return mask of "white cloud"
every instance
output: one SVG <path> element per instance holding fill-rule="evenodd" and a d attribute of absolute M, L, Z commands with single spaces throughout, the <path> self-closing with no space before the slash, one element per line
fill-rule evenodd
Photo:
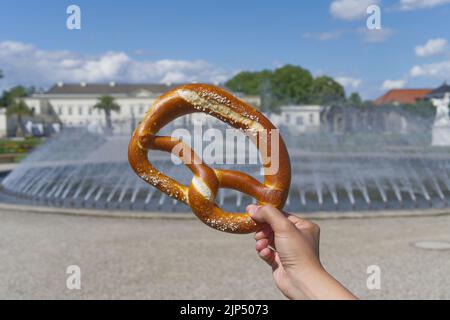
<path fill-rule="evenodd" d="M 308 32 L 303 34 L 303 38 L 319 40 L 322 41 L 335 40 L 341 37 L 343 33 L 343 31 L 327 31 L 329 32 L 324 32 L 312 33 Z"/>
<path fill-rule="evenodd" d="M 427 41 L 424 45 L 420 46 L 416 46 L 415 51 L 416 55 L 420 57 L 425 57 L 445 53 L 447 50 L 448 43 L 446 39 L 441 38 L 437 38 L 435 39 L 431 39 Z"/>
<path fill-rule="evenodd" d="M 415 77 L 427 77 L 439 79 L 444 80 L 448 79 L 450 72 L 450 60 L 435 63 L 419 65 L 413 66 L 410 71 L 410 76 Z"/>
<path fill-rule="evenodd" d="M 383 42 L 387 40 L 394 34 L 394 30 L 389 28 L 385 28 L 379 29 L 370 30 L 366 28 L 361 28 L 356 31 L 361 37 L 362 41 L 370 43 L 379 43 Z"/>
<path fill-rule="evenodd" d="M 381 88 L 383 90 L 387 90 L 404 88 L 406 84 L 406 81 L 404 80 L 392 80 L 388 79 L 384 81 Z"/>
<path fill-rule="evenodd" d="M 361 85 L 362 81 L 363 80 L 355 78 L 349 77 L 336 77 L 335 80 L 343 86 L 348 89 L 356 89 Z"/>
<path fill-rule="evenodd" d="M 125 52 L 108 52 L 95 56 L 85 55 L 65 50 L 56 51 L 42 50 L 26 43 L 11 41 L 0 42 L 0 67 L 6 77 L 0 80 L 0 85 L 3 89 L 17 84 L 41 86 L 48 86 L 58 81 L 73 82 L 106 82 L 110 81 L 125 82 L 191 82 L 195 81 L 216 82 L 223 82 L 229 77 L 229 73 L 203 60 L 190 61 L 184 60 L 172 60 L 140 61 L 132 59 Z"/>
<path fill-rule="evenodd" d="M 403 10 L 410 10 L 423 9 L 432 8 L 437 6 L 446 4 L 450 3 L 450 0 L 400 0 L 400 9 Z"/>
<path fill-rule="evenodd" d="M 366 11 L 369 6 L 373 4 L 377 4 L 381 1 L 377 0 L 334 0 L 330 6 L 330 12 L 332 16 L 339 19 L 348 20 L 355 20 L 360 19 L 366 16 Z"/>

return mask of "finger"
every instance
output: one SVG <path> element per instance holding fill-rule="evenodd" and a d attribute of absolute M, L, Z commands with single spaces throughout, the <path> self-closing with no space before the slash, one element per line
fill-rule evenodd
<path fill-rule="evenodd" d="M 272 206 L 268 205 L 260 206 L 260 207 L 253 205 L 247 207 L 248 212 L 252 218 L 254 220 L 259 223 L 266 223 L 270 225 L 272 229 L 275 233 L 281 232 L 282 233 L 287 233 L 295 231 L 294 225 L 281 211 Z"/>
<path fill-rule="evenodd" d="M 256 242 L 255 247 L 258 252 L 259 252 L 268 247 L 269 245 L 269 239 L 265 238 L 263 239 L 261 239 Z"/>
<path fill-rule="evenodd" d="M 269 234 L 267 237 L 261 237 L 255 241 L 263 240 L 261 239 L 266 239 L 268 241 L 268 245 L 272 247 L 274 247 L 274 233 Z"/>
<path fill-rule="evenodd" d="M 255 204 L 251 204 L 246 207 L 246 212 L 251 215 L 253 211 L 254 213 L 260 206 Z M 264 226 L 264 224 L 261 224 L 261 226 Z"/>
<path fill-rule="evenodd" d="M 285 213 L 287 218 L 293 223 L 295 224 L 296 223 L 304 219 L 301 219 L 301 218 L 291 214 Z"/>
<path fill-rule="evenodd" d="M 259 231 L 256 232 L 254 236 L 254 239 L 257 240 L 264 238 L 269 238 L 272 234 L 273 236 L 273 231 L 270 225 L 265 225 L 265 227 Z"/>
<path fill-rule="evenodd" d="M 318 229 L 318 226 L 314 223 L 308 220 L 304 219 L 301 218 L 294 215 L 288 214 L 287 217 L 287 219 L 293 223 L 297 229 L 301 230 L 314 229 Z"/>
<path fill-rule="evenodd" d="M 273 268 L 277 267 L 276 266 L 275 257 L 275 253 L 271 250 L 269 248 L 265 248 L 259 252 L 259 257 L 263 260 L 270 266 Z"/>

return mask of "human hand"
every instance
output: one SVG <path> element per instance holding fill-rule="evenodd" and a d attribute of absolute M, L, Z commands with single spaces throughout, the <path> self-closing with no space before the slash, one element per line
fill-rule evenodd
<path fill-rule="evenodd" d="M 272 267 L 273 278 L 280 291 L 287 297 L 291 299 L 309 298 L 314 299 L 355 299 L 353 295 L 330 275 L 324 269 L 319 258 L 319 248 L 320 230 L 317 225 L 307 220 L 288 214 L 284 213 L 269 205 L 261 206 L 251 205 L 247 207 L 247 211 L 255 221 L 261 224 L 261 229 L 255 233 L 256 249 L 260 257 Z"/>

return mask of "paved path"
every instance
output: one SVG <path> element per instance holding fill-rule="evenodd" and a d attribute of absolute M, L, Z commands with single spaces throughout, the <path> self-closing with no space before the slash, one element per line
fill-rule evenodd
<path fill-rule="evenodd" d="M 0 298 L 38 299 L 43 298 L 119 298 L 172 299 L 176 298 L 235 299 L 277 299 L 282 297 L 274 287 L 267 267 L 257 257 L 254 251 L 254 241 L 250 235 L 228 235 L 208 228 L 195 220 L 124 219 L 13 212 L 2 210 L 0 214 Z M 376 299 L 387 298 L 425 298 L 450 299 L 450 251 L 429 251 L 412 247 L 410 243 L 419 240 L 450 240 L 450 216 L 435 217 L 325 220 L 318 221 L 322 229 L 322 258 L 327 268 L 342 282 L 362 298 Z M 82 290 L 66 290 L 66 267 L 73 264 L 80 265 L 82 272 Z M 366 267 L 374 264 L 382 267 L 381 290 L 367 290 L 366 285 Z"/>

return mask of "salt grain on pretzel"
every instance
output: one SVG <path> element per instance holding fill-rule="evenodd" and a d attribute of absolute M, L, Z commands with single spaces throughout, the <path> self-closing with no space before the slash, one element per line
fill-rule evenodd
<path fill-rule="evenodd" d="M 168 92 L 157 99 L 133 134 L 129 145 L 128 156 L 130 164 L 135 172 L 144 180 L 168 195 L 188 205 L 201 221 L 214 228 L 223 231 L 233 233 L 248 233 L 256 231 L 258 226 L 247 213 L 234 213 L 224 212 L 214 201 L 219 188 L 227 188 L 237 190 L 253 197 L 261 204 L 270 204 L 280 209 L 285 205 L 290 185 L 291 173 L 289 156 L 283 140 L 279 136 L 279 153 L 277 158 L 279 170 L 276 174 L 269 174 L 266 168 L 269 162 L 267 158 L 270 153 L 272 158 L 270 132 L 276 128 L 266 117 L 249 105 L 230 94 L 220 88 L 204 84 L 192 84 L 178 87 Z M 177 154 L 194 175 L 189 186 L 185 186 L 156 170 L 148 160 L 148 150 L 152 149 L 168 152 L 173 152 L 174 148 L 182 142 L 171 137 L 156 135 L 159 130 L 174 119 L 194 112 L 202 112 L 210 115 L 254 137 L 264 130 L 268 132 L 266 140 L 257 144 L 258 149 L 267 148 L 267 153 L 261 153 L 265 171 L 263 184 L 247 174 L 237 171 L 218 169 L 214 170 L 202 162 L 192 149 L 184 145 L 182 149 L 190 154 Z"/>

